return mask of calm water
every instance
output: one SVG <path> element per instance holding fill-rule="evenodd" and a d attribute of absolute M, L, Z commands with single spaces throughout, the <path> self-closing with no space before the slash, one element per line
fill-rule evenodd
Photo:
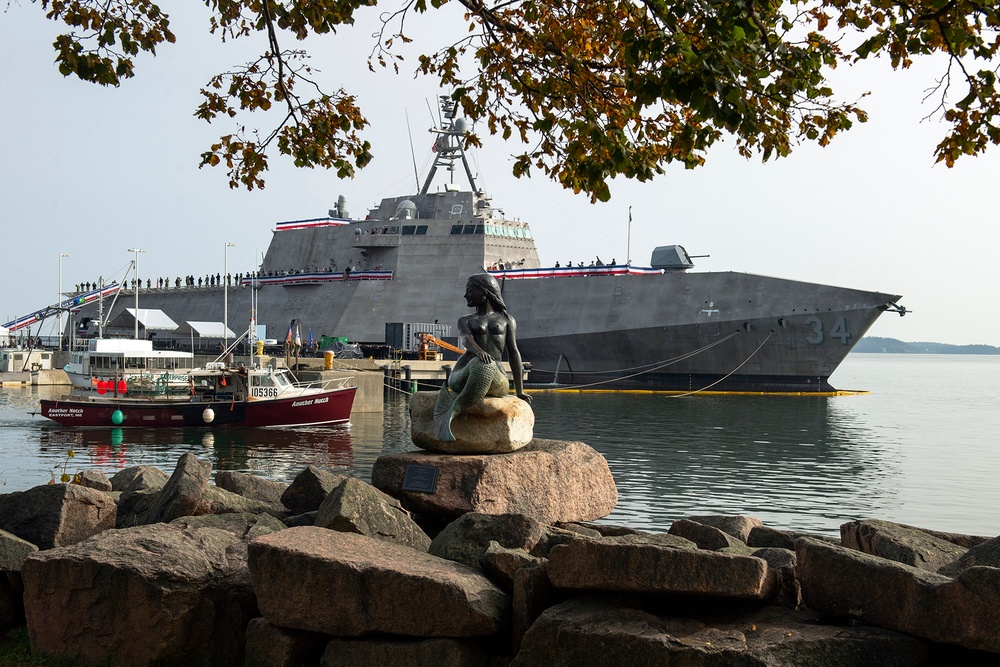
<path fill-rule="evenodd" d="M 854 354 L 837 370 L 832 383 L 840 388 L 869 390 L 869 394 L 830 398 L 788 397 L 672 397 L 651 395 L 577 394 L 535 394 L 536 436 L 585 441 L 607 457 L 618 486 L 621 502 L 608 520 L 645 529 L 666 530 L 674 519 L 697 513 L 750 514 L 777 528 L 835 533 L 842 522 L 863 517 L 875 517 L 947 531 L 1000 535 L 1000 458 L 1000 357 Z M 145 464 L 171 470 L 179 455 L 188 451 L 212 460 L 215 469 L 244 471 L 287 482 L 309 463 L 327 464 L 367 479 L 375 459 L 383 453 L 411 448 L 405 398 L 388 400 L 384 415 L 361 415 L 348 427 L 283 430 L 204 430 L 150 431 L 119 429 L 74 431 L 30 415 L 40 396 L 63 394 L 63 387 L 0 390 L 0 491 L 22 490 L 48 481 L 55 470 L 99 469 L 109 475 L 126 466 Z M 76 451 L 75 459 L 66 459 L 69 447 Z"/>

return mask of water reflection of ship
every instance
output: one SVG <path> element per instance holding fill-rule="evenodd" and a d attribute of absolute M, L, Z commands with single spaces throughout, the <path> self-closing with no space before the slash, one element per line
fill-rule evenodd
<path fill-rule="evenodd" d="M 749 514 L 778 525 L 799 525 L 797 529 L 830 532 L 844 521 L 864 516 L 884 516 L 893 505 L 895 481 L 902 472 L 890 454 L 894 446 L 859 413 L 864 397 L 769 397 L 758 400 L 729 396 L 703 397 L 693 400 L 643 395 L 540 394 L 535 396 L 535 436 L 583 440 L 607 457 L 623 500 L 609 519 L 642 527 L 662 527 L 687 514 Z M 642 426 L 630 428 L 607 415 L 629 415 L 629 421 Z"/>

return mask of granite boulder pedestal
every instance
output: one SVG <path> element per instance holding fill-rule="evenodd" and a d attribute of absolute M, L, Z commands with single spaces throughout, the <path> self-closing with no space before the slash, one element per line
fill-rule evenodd
<path fill-rule="evenodd" d="M 489 397 L 457 414 L 450 425 L 456 441 L 447 442 L 437 439 L 437 426 L 434 419 L 434 406 L 439 392 L 418 392 L 410 398 L 411 438 L 416 446 L 429 451 L 458 454 L 489 454 L 515 451 L 527 445 L 533 438 L 534 414 L 528 402 L 514 396 L 498 397 Z"/>
<path fill-rule="evenodd" d="M 532 438 L 533 414 L 527 402 L 513 397 L 489 399 L 482 409 L 472 408 L 455 419 L 452 428 L 458 439 L 451 443 L 441 443 L 433 437 L 433 393 L 412 396 L 411 409 L 412 438 L 418 446 L 433 448 L 439 443 L 448 448 L 447 452 L 404 452 L 380 456 L 373 465 L 372 484 L 398 500 L 409 510 L 421 514 L 451 518 L 470 512 L 493 514 L 524 514 L 544 523 L 589 521 L 609 515 L 617 503 L 617 490 L 606 459 L 585 443 Z M 468 417 L 469 421 L 461 424 L 460 417 Z"/>

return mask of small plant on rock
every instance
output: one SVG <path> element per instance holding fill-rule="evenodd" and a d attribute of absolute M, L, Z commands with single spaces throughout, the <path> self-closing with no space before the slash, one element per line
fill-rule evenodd
<path fill-rule="evenodd" d="M 66 459 L 59 465 L 55 466 L 52 470 L 49 484 L 56 484 L 56 476 L 60 471 L 61 466 L 61 474 L 59 474 L 59 481 L 62 483 L 80 483 L 80 473 L 71 476 L 67 471 L 69 460 L 75 457 L 75 451 L 71 448 L 67 450 Z"/>

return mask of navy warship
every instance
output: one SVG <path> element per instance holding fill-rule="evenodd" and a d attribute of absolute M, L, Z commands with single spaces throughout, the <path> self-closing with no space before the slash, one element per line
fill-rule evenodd
<path fill-rule="evenodd" d="M 530 369 L 528 383 L 601 389 L 625 388 L 674 391 L 827 393 L 837 391 L 828 383 L 831 374 L 883 311 L 905 312 L 899 296 L 736 272 L 695 272 L 692 259 L 681 245 L 657 247 L 648 266 L 623 265 L 542 267 L 529 224 L 506 216 L 477 185 L 463 149 L 466 124 L 446 97 L 434 146 L 435 160 L 417 194 L 384 199 L 361 219 L 350 217 L 343 196 L 326 217 L 278 223 L 257 274 L 241 277 L 243 285 L 176 288 L 142 289 L 143 308 L 159 309 L 176 322 L 219 321 L 224 288 L 228 290 L 229 327 L 240 331 L 255 298 L 257 321 L 281 341 L 290 321 L 296 320 L 313 332 L 354 342 L 411 349 L 420 331 L 447 338 L 459 317 L 467 312 L 462 295 L 469 275 L 487 270 L 499 280 L 508 310 L 517 320 L 517 344 Z M 460 167 L 466 172 L 467 190 L 454 183 Z M 449 181 L 432 190 L 433 181 L 445 171 Z"/>

